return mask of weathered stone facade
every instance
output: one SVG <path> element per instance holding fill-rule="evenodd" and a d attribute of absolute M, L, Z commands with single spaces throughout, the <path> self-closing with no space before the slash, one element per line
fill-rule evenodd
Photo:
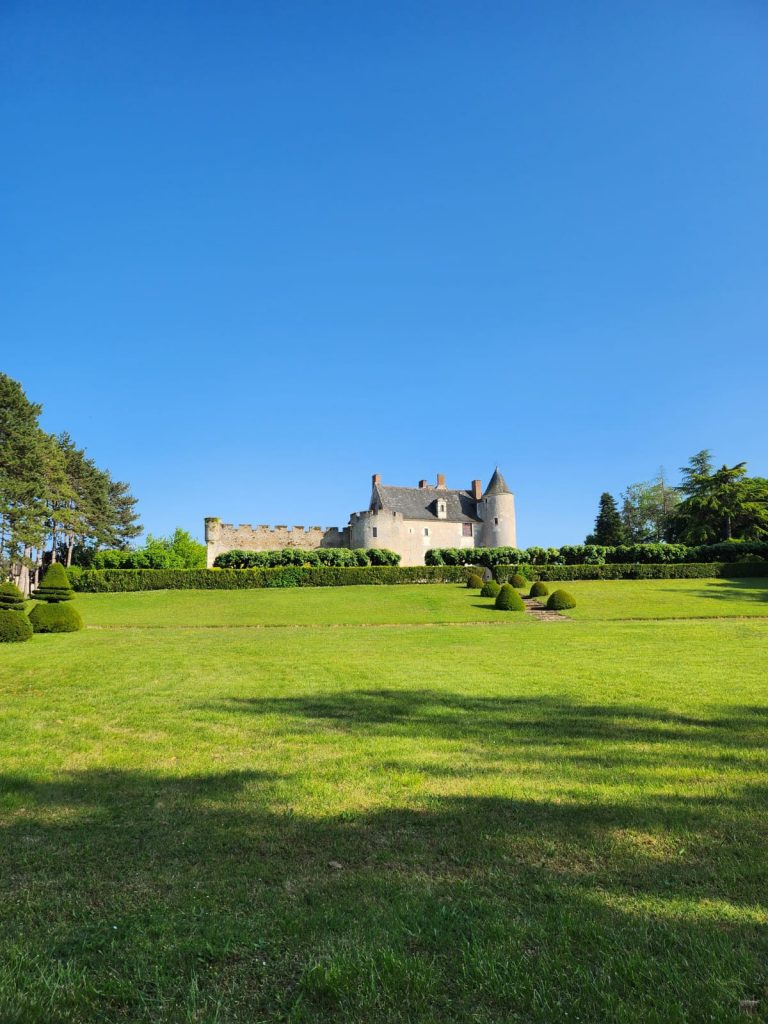
<path fill-rule="evenodd" d="M 342 528 L 259 526 L 225 524 L 215 517 L 205 520 L 205 537 L 208 550 L 208 565 L 212 566 L 218 555 L 230 550 L 265 551 L 289 548 L 313 549 L 331 547 L 370 548 L 387 548 L 400 554 L 402 565 L 423 565 L 429 548 L 454 547 L 459 548 L 516 546 L 516 526 L 514 497 L 497 468 L 484 492 L 480 480 L 474 480 L 468 489 L 453 490 L 446 488 L 444 476 L 439 475 L 435 486 L 422 479 L 417 488 L 384 486 L 378 473 L 372 477 L 372 492 L 368 510 L 351 514 L 347 527 Z"/>
<path fill-rule="evenodd" d="M 210 568 L 218 555 L 233 550 L 258 551 L 280 550 L 286 548 L 311 549 L 348 547 L 348 530 L 335 527 L 305 526 L 288 527 L 283 525 L 271 527 L 267 525 L 252 526 L 248 524 L 233 525 L 221 522 L 219 518 L 211 517 L 205 519 L 205 540 L 207 547 L 207 563 Z"/>

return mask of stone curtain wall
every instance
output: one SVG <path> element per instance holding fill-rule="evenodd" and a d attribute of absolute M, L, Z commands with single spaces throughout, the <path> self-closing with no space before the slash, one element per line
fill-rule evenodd
<path fill-rule="evenodd" d="M 278 526 L 241 524 L 237 525 L 222 523 L 218 518 L 206 518 L 205 523 L 205 537 L 207 548 L 207 567 L 212 567 L 217 556 L 230 550 L 259 551 L 280 550 L 286 548 L 313 549 L 322 548 L 337 548 L 347 546 L 348 542 L 347 530 L 331 527 Z"/>

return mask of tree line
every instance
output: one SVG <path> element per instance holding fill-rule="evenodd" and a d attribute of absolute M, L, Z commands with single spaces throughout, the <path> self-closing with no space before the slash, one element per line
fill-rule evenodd
<path fill-rule="evenodd" d="M 43 564 L 59 561 L 70 567 L 78 549 L 125 548 L 141 533 L 136 507 L 137 500 L 131 493 L 127 483 L 113 479 L 108 470 L 98 467 L 67 433 L 49 434 L 38 423 L 43 406 L 29 401 L 20 384 L 4 374 L 0 374 L 0 570 L 4 576 L 13 578 L 26 594 Z"/>
<path fill-rule="evenodd" d="M 710 451 L 705 449 L 692 456 L 687 465 L 681 468 L 681 482 L 674 486 L 669 484 L 662 470 L 653 481 L 630 484 L 621 495 L 621 507 L 608 491 L 601 495 L 593 533 L 587 536 L 585 543 L 612 546 L 628 544 L 669 542 L 693 545 L 711 544 L 734 540 L 763 540 L 768 538 L 768 478 L 748 476 L 746 462 L 715 469 Z"/>

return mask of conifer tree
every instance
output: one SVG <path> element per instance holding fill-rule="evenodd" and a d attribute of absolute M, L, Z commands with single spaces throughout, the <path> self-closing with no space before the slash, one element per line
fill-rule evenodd
<path fill-rule="evenodd" d="M 610 493 L 605 492 L 600 496 L 599 511 L 595 523 L 594 533 L 587 538 L 587 543 L 608 546 L 615 546 L 624 543 L 625 536 L 623 523 L 615 500 Z"/>

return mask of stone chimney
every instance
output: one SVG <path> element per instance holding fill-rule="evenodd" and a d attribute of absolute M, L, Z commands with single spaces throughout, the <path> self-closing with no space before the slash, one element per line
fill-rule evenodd
<path fill-rule="evenodd" d="M 444 474 L 437 474 L 437 480 L 436 487 L 439 489 L 445 489 L 446 485 L 445 482 L 445 478 Z"/>
<path fill-rule="evenodd" d="M 473 480 L 471 486 L 471 490 L 472 496 L 475 501 L 479 501 L 482 497 L 482 484 L 481 480 Z"/>
<path fill-rule="evenodd" d="M 422 479 L 423 480 L 420 480 L 418 485 L 420 489 L 424 489 L 428 486 L 428 482 L 427 481 Z"/>
<path fill-rule="evenodd" d="M 376 473 L 372 475 L 372 486 L 375 486 L 381 483 L 381 474 Z"/>

